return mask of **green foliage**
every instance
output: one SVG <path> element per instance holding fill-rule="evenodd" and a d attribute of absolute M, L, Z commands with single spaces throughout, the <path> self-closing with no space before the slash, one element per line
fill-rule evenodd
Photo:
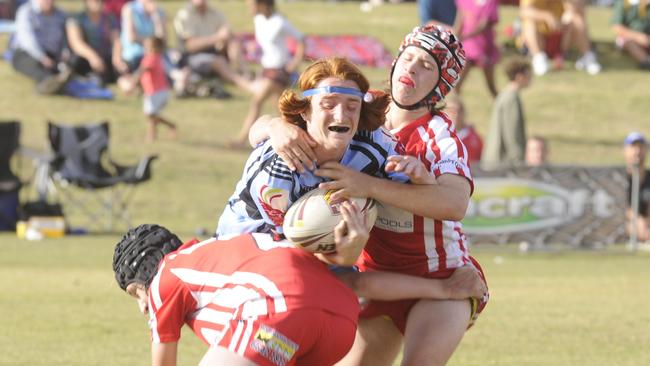
<path fill-rule="evenodd" d="M 606 255 L 591 253 L 522 256 L 515 254 L 501 254 L 504 263 L 497 266 L 493 252 L 480 252 L 492 289 L 492 299 L 484 315 L 465 338 L 450 365 L 650 365 L 650 357 L 644 350 L 650 337 L 646 305 L 650 299 L 645 288 L 650 277 L 646 256 Z M 235 136 L 247 111 L 250 98 L 243 92 L 230 87 L 234 100 L 172 100 L 164 114 L 179 124 L 179 141 L 170 141 L 163 129 L 160 140 L 153 144 L 144 144 L 145 126 L 140 97 L 117 94 L 116 101 L 81 101 L 63 97 L 37 97 L 30 81 L 14 73 L 9 64 L 0 62 L 0 118 L 19 118 L 23 123 L 22 145 L 46 152 L 46 120 L 75 123 L 108 119 L 111 123 L 113 159 L 123 163 L 135 162 L 143 154 L 155 153 L 161 156 L 154 164 L 152 180 L 138 188 L 131 207 L 135 223 L 160 223 L 188 239 L 197 227 L 212 232 L 224 204 L 232 192 L 248 153 L 227 149 L 226 140 Z M 119 235 L 70 237 L 40 242 L 19 241 L 11 234 L 0 235 L 0 309 L 3 315 L 0 319 L 0 365 L 148 365 L 148 331 L 134 304 L 115 284 L 110 267 L 113 246 Z M 568 60 L 564 70 L 537 79 L 523 94 L 529 133 L 549 137 L 552 162 L 566 164 L 621 164 L 621 140 L 632 129 L 648 132 L 650 74 L 638 71 L 627 58 L 614 50 L 606 9 L 589 8 L 589 21 L 605 71 L 596 77 L 575 71 Z M 351 33 L 376 35 L 392 52 L 418 19 L 414 3 L 381 6 L 368 13 L 361 13 L 358 2 L 303 2 L 279 2 L 279 9 L 303 32 L 315 34 Z M 469 118 L 483 135 L 487 134 L 491 102 L 479 71 L 473 70 L 463 92 Z M 243 1 L 211 1 L 227 14 L 236 31 L 252 31 L 252 21 Z M 181 364 L 196 364 L 205 349 L 188 331 L 180 347 Z M 388 70 L 365 69 L 374 87 L 384 87 Z M 501 30 L 516 16 L 513 8 L 501 8 Z M 82 216 L 66 206 L 68 218 L 73 226 L 85 226 Z M 163 4 L 170 18 L 184 2 L 167 0 Z M 20 170 L 25 181 L 33 174 L 29 159 L 23 158 Z M 80 9 L 80 1 L 59 1 L 66 10 Z M 498 87 L 504 86 L 505 79 L 498 68 Z M 27 188 L 21 197 L 35 196 Z M 269 103 L 265 110 L 272 114 L 275 108 Z"/>

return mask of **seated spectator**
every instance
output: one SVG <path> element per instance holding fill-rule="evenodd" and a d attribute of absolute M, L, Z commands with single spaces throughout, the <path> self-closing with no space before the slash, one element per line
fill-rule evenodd
<path fill-rule="evenodd" d="M 575 46 L 581 55 L 576 64 L 576 68 L 583 70 L 592 75 L 599 73 L 601 69 L 595 53 L 591 50 L 591 46 L 584 20 L 584 5 L 581 0 L 567 0 L 563 2 L 559 0 L 520 0 L 520 12 L 523 43 L 532 57 L 532 67 L 535 75 L 544 75 L 550 70 L 549 58 L 553 58 L 557 68 L 562 68 L 564 53 L 571 46 Z M 571 3 L 567 8 L 571 10 L 563 17 L 565 10 L 565 3 Z"/>
<path fill-rule="evenodd" d="M 502 166 L 519 165 L 524 163 L 526 143 L 525 118 L 520 96 L 520 91 L 530 85 L 532 78 L 531 66 L 529 61 L 520 57 L 515 57 L 505 62 L 505 71 L 510 83 L 498 94 L 492 110 L 491 123 L 482 157 L 482 165 L 488 169 Z"/>
<path fill-rule="evenodd" d="M 30 0 L 19 7 L 16 14 L 16 34 L 12 64 L 15 70 L 29 77 L 37 82 L 37 91 L 42 94 L 53 94 L 58 93 L 69 79 L 71 71 L 64 62 L 66 57 L 66 49 L 65 30 L 66 14 L 55 6 L 54 0 Z"/>
<path fill-rule="evenodd" d="M 531 137 L 527 140 L 526 147 L 526 152 L 525 157 L 526 165 L 531 166 L 541 166 L 547 164 L 548 156 L 548 148 L 546 139 L 540 136 L 535 135 Z"/>
<path fill-rule="evenodd" d="M 636 229 L 636 236 L 639 241 L 650 241 L 650 171 L 645 168 L 645 159 L 647 151 L 647 141 L 642 133 L 636 132 L 632 132 L 626 138 L 624 142 L 624 155 L 628 179 L 627 207 L 626 211 L 627 223 L 627 231 L 630 236 Z M 638 214 L 635 224 L 634 217 L 634 213 L 632 205 L 632 201 L 633 189 L 632 191 L 633 175 L 638 172 L 639 182 L 638 203 Z"/>
<path fill-rule="evenodd" d="M 417 0 L 420 20 L 421 25 L 432 24 L 451 26 L 454 24 L 456 17 L 456 13 L 457 9 L 455 0 Z"/>
<path fill-rule="evenodd" d="M 184 53 L 185 59 L 184 63 L 194 72 L 204 76 L 215 73 L 222 78 L 248 91 L 253 91 L 250 82 L 234 70 L 229 63 L 234 64 L 236 69 L 240 69 L 239 61 L 241 52 L 239 43 L 235 40 L 233 35 L 224 15 L 209 5 L 206 0 L 190 0 L 187 5 L 178 12 L 174 20 L 174 28 L 179 38 L 179 44 Z"/>
<path fill-rule="evenodd" d="M 640 68 L 650 70 L 650 0 L 618 0 L 614 5 L 612 19 L 613 29 L 616 34 L 616 44 L 630 55 L 638 64 Z"/>
<path fill-rule="evenodd" d="M 84 0 L 85 10 L 68 19 L 66 26 L 68 42 L 73 53 L 71 61 L 74 71 L 78 74 L 87 76 L 93 74 L 99 78 L 103 84 L 114 83 L 119 73 L 128 73 L 128 65 L 120 58 L 117 42 L 119 42 L 119 34 L 117 21 L 113 16 L 102 12 L 102 0 Z"/>
<path fill-rule="evenodd" d="M 122 9 L 122 24 L 120 37 L 121 53 L 122 59 L 127 65 L 130 72 L 135 71 L 139 66 L 144 54 L 143 43 L 144 39 L 153 37 L 162 39 L 166 44 L 165 14 L 163 10 L 159 7 L 155 0 L 135 0 L 124 5 Z"/>
<path fill-rule="evenodd" d="M 483 143 L 481 138 L 472 124 L 468 124 L 465 120 L 465 109 L 463 101 L 458 97 L 448 97 L 446 100 L 446 105 L 444 109 L 445 113 L 455 125 L 457 135 L 461 140 L 467 149 L 468 158 L 470 165 L 478 164 L 481 158 Z"/>

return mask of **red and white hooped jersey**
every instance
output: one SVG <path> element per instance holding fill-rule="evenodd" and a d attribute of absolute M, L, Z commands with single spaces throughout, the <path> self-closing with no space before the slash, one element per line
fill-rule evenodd
<path fill-rule="evenodd" d="M 378 216 L 368 242 L 358 263 L 361 270 L 386 270 L 403 272 L 418 275 L 435 272 L 446 272 L 469 263 L 468 243 L 460 222 L 452 221 L 435 220 L 416 215 L 412 213 L 389 205 L 382 204 L 378 206 Z M 427 114 L 413 121 L 402 128 L 391 131 L 405 147 L 405 154 L 419 158 L 431 173 L 438 177 L 444 174 L 454 174 L 467 178 L 473 191 L 473 182 L 467 160 L 467 150 L 456 134 L 452 123 L 445 114 L 440 112 L 434 115 Z"/>
<path fill-rule="evenodd" d="M 190 241 L 176 251 L 165 256 L 149 288 L 149 310 L 152 341 L 158 343 L 179 341 L 182 325 L 186 322 L 200 339 L 209 345 L 218 343 L 231 320 L 249 320 L 299 309 L 317 309 L 344 317 L 356 324 L 359 311 L 357 298 L 350 289 L 334 277 L 325 264 L 309 253 L 297 248 L 285 241 L 273 241 L 270 235 L 260 234 L 248 234 L 224 241 L 210 239 L 202 242 Z"/>

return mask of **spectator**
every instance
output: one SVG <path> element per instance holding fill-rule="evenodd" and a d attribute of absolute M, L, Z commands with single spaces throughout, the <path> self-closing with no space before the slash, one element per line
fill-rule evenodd
<path fill-rule="evenodd" d="M 76 74 L 87 75 L 91 73 L 99 77 L 104 84 L 115 83 L 118 73 L 128 73 L 128 67 L 119 54 L 119 33 L 117 21 L 113 16 L 102 12 L 102 0 L 84 0 L 85 10 L 68 19 L 66 26 L 68 42 L 73 53 L 72 64 Z"/>
<path fill-rule="evenodd" d="M 146 138 L 147 142 L 154 142 L 157 136 L 157 126 L 161 124 L 171 129 L 173 138 L 176 138 L 176 125 L 161 116 L 161 112 L 164 108 L 168 101 L 170 96 L 170 87 L 164 67 L 163 54 L 165 48 L 164 41 L 159 38 L 148 38 L 144 40 L 145 54 L 139 68 L 133 75 L 134 80 L 140 80 L 144 96 L 144 102 L 143 109 L 147 119 L 148 125 Z"/>
<path fill-rule="evenodd" d="M 626 211 L 627 221 L 627 231 L 630 236 L 636 228 L 636 233 L 638 241 L 650 241 L 650 171 L 645 168 L 645 159 L 647 151 L 647 141 L 642 133 L 636 132 L 632 132 L 626 138 L 624 142 L 624 155 L 628 179 L 627 207 Z M 639 181 L 638 204 L 638 214 L 635 225 L 634 218 L 635 218 L 632 205 L 632 201 L 633 189 L 632 191 L 633 176 L 635 172 L 638 172 Z"/>
<path fill-rule="evenodd" d="M 596 56 L 592 50 L 586 26 L 580 27 L 579 24 L 584 24 L 584 10 L 581 0 L 568 0 L 564 2 L 571 2 L 570 11 L 563 20 L 563 16 L 565 9 L 564 3 L 559 0 L 520 0 L 520 14 L 522 25 L 522 31 L 523 43 L 532 57 L 532 67 L 535 75 L 545 75 L 550 69 L 549 57 L 554 58 L 557 69 L 563 66 L 563 54 L 572 44 L 577 48 L 581 56 L 576 63 L 576 68 L 584 70 L 591 75 L 599 73 L 601 69 Z M 583 9 L 581 13 L 574 9 Z"/>
<path fill-rule="evenodd" d="M 156 4 L 155 0 L 135 0 L 135 1 L 127 3 L 122 7 L 122 24 L 120 37 L 121 51 L 122 58 L 127 65 L 130 72 L 137 70 L 144 55 L 144 50 L 143 43 L 144 39 L 153 37 L 160 38 L 166 43 L 165 18 L 164 11 Z"/>
<path fill-rule="evenodd" d="M 184 63 L 194 72 L 204 76 L 215 73 L 225 80 L 230 82 L 248 91 L 253 92 L 251 84 L 246 78 L 240 75 L 230 66 L 229 62 L 234 65 L 236 70 L 241 71 L 240 58 L 240 45 L 235 39 L 224 15 L 209 5 L 207 0 L 190 0 L 187 5 L 178 12 L 174 20 L 174 27 L 179 40 L 179 44 L 185 56 Z"/>
<path fill-rule="evenodd" d="M 516 165 L 524 163 L 526 142 L 525 121 L 523 106 L 520 97 L 520 91 L 530 85 L 532 78 L 530 62 L 520 57 L 514 57 L 506 62 L 505 71 L 510 83 L 498 95 L 492 110 L 491 123 L 482 158 L 482 164 L 489 169 L 503 165 Z"/>
<path fill-rule="evenodd" d="M 612 19 L 613 29 L 616 34 L 616 44 L 630 55 L 638 64 L 640 68 L 650 70 L 650 0 L 618 0 L 614 5 Z"/>
<path fill-rule="evenodd" d="M 456 0 L 457 8 L 457 15 L 455 25 L 455 30 L 462 42 L 468 62 L 464 70 L 456 90 L 460 95 L 463 82 L 472 66 L 477 66 L 483 70 L 488 89 L 493 98 L 498 94 L 495 84 L 494 75 L 494 67 L 498 61 L 500 56 L 500 52 L 495 40 L 495 27 L 499 20 L 498 13 L 498 0 Z"/>
<path fill-rule="evenodd" d="M 527 166 L 542 166 L 547 164 L 548 158 L 548 147 L 546 139 L 540 136 L 535 135 L 531 137 L 527 140 L 526 147 L 526 156 L 525 160 Z"/>
<path fill-rule="evenodd" d="M 467 150 L 470 166 L 480 162 L 483 146 L 482 139 L 475 129 L 474 126 L 465 122 L 465 109 L 463 101 L 458 97 L 448 97 L 446 100 L 446 106 L 444 111 L 454 124 L 456 129 L 456 135 L 461 139 Z"/>
<path fill-rule="evenodd" d="M 455 0 L 417 0 L 418 4 L 418 9 L 421 25 L 432 24 L 436 24 L 450 26 L 454 24 L 456 17 L 456 4 Z"/>
<path fill-rule="evenodd" d="M 264 102 L 272 96 L 277 100 L 283 90 L 289 86 L 291 81 L 291 76 L 298 68 L 303 58 L 305 49 L 303 35 L 283 16 L 276 12 L 275 0 L 249 0 L 254 19 L 255 29 L 255 37 L 262 50 L 261 64 L 263 69 L 262 78 L 257 81 L 255 89 L 248 113 L 237 138 L 231 142 L 231 146 L 237 148 L 250 148 L 248 141 L 249 129 L 259 116 Z M 286 43 L 290 37 L 296 40 L 296 50 L 292 58 Z"/>
<path fill-rule="evenodd" d="M 65 30 L 66 14 L 55 6 L 55 0 L 30 0 L 19 7 L 16 14 L 16 36 L 12 64 L 15 70 L 29 77 L 37 82 L 37 91 L 42 94 L 54 94 L 59 92 L 70 78 L 71 71 L 64 62 L 66 58 L 66 49 Z"/>

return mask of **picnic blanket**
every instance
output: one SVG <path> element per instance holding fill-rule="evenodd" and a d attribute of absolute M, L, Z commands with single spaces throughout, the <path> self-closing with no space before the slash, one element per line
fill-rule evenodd
<path fill-rule="evenodd" d="M 307 35 L 305 38 L 305 58 L 313 60 L 333 56 L 338 56 L 345 57 L 352 62 L 358 65 L 363 65 L 381 68 L 390 66 L 394 56 L 389 52 L 381 42 L 374 37 L 362 35 Z M 247 61 L 258 63 L 261 57 L 261 49 L 255 40 L 254 35 L 250 33 L 244 33 L 237 35 L 243 44 L 243 56 Z M 296 45 L 295 40 L 289 40 L 288 46 L 292 53 L 295 51 Z"/>

